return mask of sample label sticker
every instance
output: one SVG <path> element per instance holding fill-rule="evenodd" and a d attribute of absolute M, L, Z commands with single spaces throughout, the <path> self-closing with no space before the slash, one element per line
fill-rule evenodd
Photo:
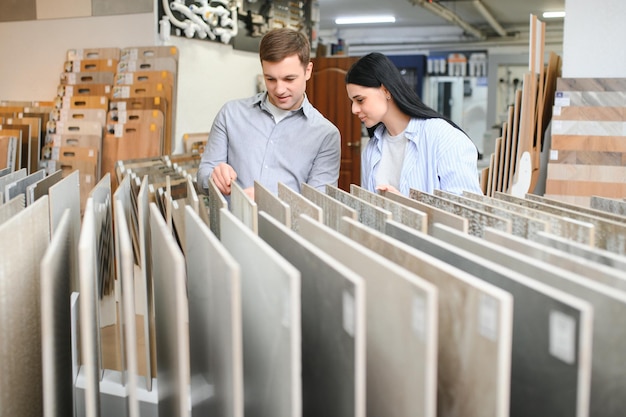
<path fill-rule="evenodd" d="M 425 339 L 426 329 L 426 312 L 425 314 L 426 307 L 424 298 L 420 296 L 416 295 L 413 299 L 412 306 L 412 326 L 415 333 L 418 338 L 423 341 Z"/>
<path fill-rule="evenodd" d="M 549 350 L 550 354 L 569 364 L 574 364 L 575 360 L 575 345 L 576 323 L 572 317 L 558 311 L 553 311 L 550 313 L 549 332 Z"/>
<path fill-rule="evenodd" d="M 344 329 L 350 336 L 354 337 L 355 331 L 355 301 L 353 296 L 349 293 L 345 291 L 343 293 L 343 325 Z"/>
<path fill-rule="evenodd" d="M 558 150 L 550 150 L 549 159 L 552 160 L 558 160 L 558 154 L 559 154 Z"/>
<path fill-rule="evenodd" d="M 498 335 L 498 312 L 496 299 L 485 294 L 481 294 L 479 308 L 479 332 L 482 336 L 496 342 Z"/>

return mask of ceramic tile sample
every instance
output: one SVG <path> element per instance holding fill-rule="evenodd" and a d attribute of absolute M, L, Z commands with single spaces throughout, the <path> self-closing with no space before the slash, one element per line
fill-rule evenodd
<path fill-rule="evenodd" d="M 303 218 L 300 230 L 302 236 L 364 278 L 366 287 L 366 334 L 367 370 L 366 409 L 369 414 L 393 417 L 436 416 L 437 371 L 437 291 L 436 287 L 396 264 L 388 262 L 385 258 L 326 226 L 311 219 Z"/>
<path fill-rule="evenodd" d="M 406 206 L 423 212 L 427 214 L 427 219 L 428 229 L 429 231 L 434 223 L 442 223 L 458 229 L 467 233 L 469 227 L 468 224 L 468 220 L 460 216 L 418 201 L 399 194 L 385 191 L 381 191 L 381 195 L 391 200 L 402 204 Z"/>
<path fill-rule="evenodd" d="M 5 222 L 25 208 L 25 195 L 19 195 L 4 204 L 0 204 L 0 225 Z"/>
<path fill-rule="evenodd" d="M 549 223 L 549 229 L 551 233 L 585 244 L 593 244 L 595 233 L 594 226 L 587 222 L 575 221 L 565 217 L 559 216 L 539 210 L 536 210 L 515 204 L 511 204 L 499 199 L 472 193 L 464 192 L 463 196 L 491 205 L 545 221 Z"/>
<path fill-rule="evenodd" d="M 138 362 L 135 296 L 134 269 L 135 264 L 132 244 L 122 200 L 115 200 L 114 208 L 116 269 L 120 290 L 118 305 L 118 324 L 123 332 L 121 336 L 123 343 L 123 368 L 122 381 L 125 385 L 125 402 L 129 417 L 139 417 L 138 382 Z"/>
<path fill-rule="evenodd" d="M 300 287 L 300 272 L 225 208 L 220 214 L 221 242 L 241 268 L 241 314 L 243 341 L 243 358 L 245 409 L 245 414 L 263 417 L 296 417 L 302 415 L 301 354 Z"/>
<path fill-rule="evenodd" d="M 537 210 L 539 210 L 560 216 L 592 224 L 594 227 L 595 233 L 594 245 L 599 248 L 609 250 L 616 253 L 626 255 L 626 223 L 617 222 L 612 220 L 608 220 L 574 210 L 556 207 L 551 205 L 534 201 L 528 199 L 515 197 L 504 193 L 497 193 L 496 198 L 507 202 L 513 205 L 520 205 Z"/>
<path fill-rule="evenodd" d="M 273 193 L 257 181 L 254 181 L 254 188 L 255 202 L 257 203 L 259 211 L 264 211 L 289 228 L 291 228 L 291 209 L 288 204 L 280 200 L 278 196 Z"/>
<path fill-rule="evenodd" d="M 553 206 L 576 211 L 593 216 L 621 223 L 626 223 L 626 216 L 604 210 L 600 210 L 592 207 L 587 206 L 585 207 L 557 200 L 543 196 L 540 196 L 531 194 L 527 194 L 525 198 L 534 201 L 546 204 Z M 593 199 L 595 198 L 597 202 L 602 197 L 590 197 Z"/>
<path fill-rule="evenodd" d="M 230 211 L 242 222 L 256 234 L 258 229 L 257 223 L 258 209 L 257 205 L 244 191 L 235 181 L 231 185 Z"/>
<path fill-rule="evenodd" d="M 2 2 L 0 5 L 0 22 L 6 22 L 30 20 L 34 20 L 37 18 L 36 9 L 36 0 L 25 0 L 27 1 L 13 2 Z"/>
<path fill-rule="evenodd" d="M 573 255 L 567 253 L 535 242 L 488 228 L 486 229 L 484 237 L 486 240 L 519 253 L 547 263 L 555 267 L 563 269 L 616 289 L 626 291 L 626 274 L 622 271 Z"/>
<path fill-rule="evenodd" d="M 190 349 L 188 329 L 189 312 L 186 283 L 185 260 L 155 203 L 150 203 L 150 221 L 153 281 L 154 279 L 154 305 L 157 357 L 158 391 L 158 405 L 159 415 L 178 417 L 190 417 L 189 402 L 189 386 L 190 376 L 189 353 Z"/>
<path fill-rule="evenodd" d="M 27 203 L 30 204 L 45 195 L 48 195 L 49 189 L 54 185 L 63 179 L 62 172 L 60 169 L 55 172 L 47 176 L 34 184 L 30 185 L 26 190 L 27 199 Z"/>
<path fill-rule="evenodd" d="M 72 269 L 77 258 L 76 246 L 70 220 L 70 210 L 66 209 L 55 233 L 41 261 L 41 305 L 42 333 L 41 337 L 43 385 L 43 415 L 58 416 L 71 416 L 74 412 L 74 383 L 73 374 L 70 299 L 70 278 Z"/>
<path fill-rule="evenodd" d="M 544 245 L 555 248 L 561 251 L 568 253 L 605 265 L 612 267 L 620 271 L 626 271 L 626 256 L 621 255 L 608 251 L 582 244 L 548 233 L 539 233 L 534 240 Z"/>
<path fill-rule="evenodd" d="M 212 386 L 213 397 L 196 395 L 192 407 L 192 416 L 211 415 L 218 417 L 243 417 L 244 408 L 241 291 L 241 270 L 238 264 L 191 207 L 187 206 L 185 210 L 186 217 L 185 221 L 187 246 L 186 259 L 189 305 L 191 391 L 199 394 L 211 392 L 206 388 Z"/>
<path fill-rule="evenodd" d="M 87 17 L 92 16 L 92 0 L 56 0 L 53 2 L 47 2 L 44 0 L 36 0 L 37 19 L 53 19 L 77 17 Z"/>
<path fill-rule="evenodd" d="M 0 313 L 0 355 L 3 359 L 0 363 L 0 402 L 3 416 L 43 416 L 42 379 L 42 358 L 40 266 L 34 259 L 42 259 L 50 241 L 48 209 L 48 199 L 44 197 L 29 207 L 14 216 L 0 226 L 0 251 L 2 258 L 0 265 L 0 298 L 2 307 Z"/>
<path fill-rule="evenodd" d="M 484 228 L 491 227 L 508 232 L 512 231 L 511 221 L 465 205 L 431 194 L 419 191 L 411 188 L 409 196 L 411 198 L 447 211 L 468 219 L 468 233 L 480 237 L 483 235 Z"/>
<path fill-rule="evenodd" d="M 96 231 L 96 217 L 92 198 L 88 198 L 86 202 L 78 244 L 78 262 L 80 323 L 80 347 L 81 369 L 85 376 L 84 405 L 86 417 L 100 417 L 100 387 L 99 382 L 102 376 L 102 365 L 100 331 L 100 314 L 98 288 L 97 281 L 98 257 Z"/>
<path fill-rule="evenodd" d="M 5 185 L 4 192 L 4 201 L 9 201 L 14 197 L 19 194 L 25 194 L 28 186 L 33 184 L 43 179 L 45 175 L 45 170 L 40 170 L 36 172 L 18 180 L 12 183 Z"/>
<path fill-rule="evenodd" d="M 517 236 L 526 237 L 530 237 L 535 235 L 541 231 L 547 231 L 549 227 L 548 222 L 507 210 L 468 198 L 439 190 L 434 190 L 435 195 L 476 209 L 511 221 L 511 233 Z"/>
<path fill-rule="evenodd" d="M 579 106 L 622 107 L 626 101 L 626 91 L 603 91 L 599 92 L 589 91 L 556 91 L 554 106 Z"/>
<path fill-rule="evenodd" d="M 326 185 L 326 194 L 348 206 L 357 211 L 359 221 L 364 224 L 377 230 L 382 231 L 387 220 L 392 219 L 392 214 L 389 210 L 383 209 L 373 204 L 367 202 L 334 186 Z"/>
<path fill-rule="evenodd" d="M 152 381 L 153 377 L 156 373 L 156 352 L 155 339 L 154 318 L 154 287 L 152 275 L 152 252 L 151 247 L 150 212 L 149 189 L 148 176 L 144 176 L 137 195 L 137 211 L 139 238 L 140 262 L 140 297 L 143 298 L 146 308 L 143 325 L 145 346 L 146 373 L 145 378 L 147 391 L 152 391 Z"/>
<path fill-rule="evenodd" d="M 220 210 L 224 208 L 228 209 L 228 203 L 213 181 L 213 180 L 209 178 L 208 183 L 209 209 L 209 222 L 211 231 L 220 239 Z"/>
<path fill-rule="evenodd" d="M 6 185 L 13 183 L 27 176 L 27 169 L 23 168 L 19 170 L 11 173 L 4 176 L 0 177 L 0 203 L 9 201 L 5 199 L 5 189 Z"/>
<path fill-rule="evenodd" d="M 92 16 L 118 15 L 125 14 L 148 13 L 153 11 L 153 2 L 150 0 L 136 0 L 131 2 L 123 0 L 92 0 Z"/>
<path fill-rule="evenodd" d="M 350 193 L 354 195 L 358 198 L 383 209 L 392 212 L 392 219 L 408 226 L 425 233 L 427 232 L 427 214 L 380 195 L 371 192 L 354 184 L 350 184 Z"/>
<path fill-rule="evenodd" d="M 301 190 L 302 195 L 318 206 L 322 208 L 323 218 L 323 223 L 335 230 L 337 230 L 343 216 L 358 219 L 358 215 L 357 211 L 343 203 L 320 191 L 304 183 Z"/>
<path fill-rule="evenodd" d="M 477 240 L 467 236 L 461 236 L 450 230 L 441 230 L 441 236 L 446 235 L 446 240 L 487 259 L 500 262 L 519 272 L 590 303 L 593 308 L 593 322 L 590 415 L 617 416 L 622 415 L 626 400 L 622 394 L 626 381 L 626 365 L 620 353 L 626 349 L 626 331 L 621 324 L 622 318 L 626 312 L 626 292 L 599 283 L 571 272 L 554 267 L 550 264 L 490 242 Z"/>
<path fill-rule="evenodd" d="M 281 183 L 278 183 L 278 198 L 290 207 L 290 220 L 292 229 L 297 232 L 299 229 L 299 219 L 301 214 L 304 214 L 318 221 L 323 222 L 323 212 L 322 208 L 292 189 Z"/>
<path fill-rule="evenodd" d="M 623 78 L 557 78 L 557 82 L 556 89 L 559 91 L 622 91 L 626 90 L 626 80 Z"/>
<path fill-rule="evenodd" d="M 626 219 L 626 201 L 621 201 L 616 199 L 612 199 L 595 196 L 591 196 L 590 205 L 591 209 L 599 210 L 625 217 Z"/>
<path fill-rule="evenodd" d="M 438 384 L 437 411 L 439 416 L 509 416 L 509 406 L 511 356 L 512 298 L 510 294 L 442 261 L 365 226 L 352 219 L 344 219 L 341 229 L 342 233 L 393 262 L 423 277 L 438 288 Z"/>
<path fill-rule="evenodd" d="M 408 244 L 445 261 L 511 293 L 514 298 L 513 317 L 510 415 L 514 417 L 534 415 L 585 416 L 588 410 L 591 373 L 592 319 L 593 308 L 589 303 L 493 262 L 487 260 L 451 244 L 424 234 L 420 234 L 394 222 L 388 222 L 386 233 Z M 462 234 L 468 238 L 472 235 Z"/>
<path fill-rule="evenodd" d="M 302 374 L 302 417 L 328 416 L 333 417 L 365 417 L 365 287 L 363 279 L 316 247 L 266 214 L 259 213 L 259 235 L 301 272 Z"/>

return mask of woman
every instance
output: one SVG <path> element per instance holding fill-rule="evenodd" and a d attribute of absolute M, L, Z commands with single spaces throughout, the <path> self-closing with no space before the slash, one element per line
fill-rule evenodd
<path fill-rule="evenodd" d="M 367 127 L 371 138 L 362 154 L 362 171 L 361 186 L 371 191 L 385 190 L 408 195 L 411 188 L 430 193 L 437 189 L 461 195 L 464 191 L 482 194 L 478 179 L 477 162 L 477 149 L 469 137 L 454 123 L 424 104 L 417 95 L 404 81 L 398 69 L 384 54 L 370 53 L 353 64 L 346 76 L 347 93 L 352 102 L 352 111 Z"/>

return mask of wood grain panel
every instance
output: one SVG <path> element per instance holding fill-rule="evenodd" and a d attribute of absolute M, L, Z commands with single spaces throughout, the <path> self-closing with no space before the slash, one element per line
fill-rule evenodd
<path fill-rule="evenodd" d="M 571 150 L 553 150 L 550 154 L 550 163 L 567 164 L 590 165 L 621 166 L 626 164 L 626 153 L 618 152 L 577 151 Z"/>
<path fill-rule="evenodd" d="M 605 183 L 616 182 L 622 182 L 626 184 L 626 166 L 613 166 L 591 165 L 580 165 L 554 164 L 548 163 L 548 179 L 561 180 L 573 180 L 601 182 Z"/>
<path fill-rule="evenodd" d="M 559 78 L 557 81 L 557 90 L 562 91 L 626 91 L 626 78 Z"/>
<path fill-rule="evenodd" d="M 562 150 L 579 150 L 605 152 L 626 152 L 626 137 L 620 136 L 604 136 L 582 135 L 553 135 L 552 138 L 551 149 Z"/>
<path fill-rule="evenodd" d="M 599 195 L 612 198 L 619 197 L 626 195 L 626 184 L 576 180 L 560 180 L 548 179 L 546 183 L 546 189 L 545 196 L 560 200 L 559 195 L 563 195 L 585 197 L 589 197 L 592 195 Z"/>
<path fill-rule="evenodd" d="M 562 107 L 558 106 L 554 106 L 553 113 L 553 120 L 583 120 L 606 121 L 622 121 L 626 120 L 626 107 L 609 107 L 587 106 L 568 106 Z"/>

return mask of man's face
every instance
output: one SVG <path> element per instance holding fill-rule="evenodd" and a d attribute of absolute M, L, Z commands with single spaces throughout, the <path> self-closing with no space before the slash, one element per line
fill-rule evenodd
<path fill-rule="evenodd" d="M 278 62 L 272 62 L 262 61 L 262 67 L 266 86 L 270 102 L 280 109 L 287 110 L 293 110 L 299 108 L 303 100 L 306 87 L 306 82 L 311 77 L 312 65 L 310 61 L 305 68 L 300 61 L 297 54 L 293 54 Z"/>

